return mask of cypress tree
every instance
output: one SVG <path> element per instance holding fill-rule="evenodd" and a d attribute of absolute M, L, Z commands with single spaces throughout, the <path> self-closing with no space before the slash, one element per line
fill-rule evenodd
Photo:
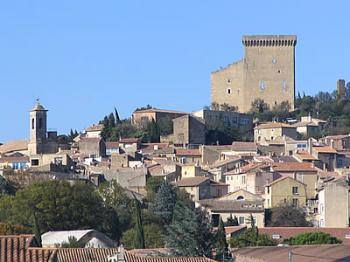
<path fill-rule="evenodd" d="M 225 231 L 224 224 L 221 218 L 220 219 L 217 232 L 215 237 L 216 241 L 215 245 L 216 251 L 216 260 L 222 261 L 226 259 L 224 258 L 229 258 L 228 245 L 226 240 L 226 236 Z"/>
<path fill-rule="evenodd" d="M 144 234 L 142 220 L 141 209 L 140 202 L 134 196 L 134 215 L 136 223 L 135 224 L 134 246 L 134 248 L 140 249 L 144 249 L 145 247 Z"/>
<path fill-rule="evenodd" d="M 114 106 L 115 118 L 115 123 L 116 125 L 120 123 L 120 118 L 117 110 Z"/>

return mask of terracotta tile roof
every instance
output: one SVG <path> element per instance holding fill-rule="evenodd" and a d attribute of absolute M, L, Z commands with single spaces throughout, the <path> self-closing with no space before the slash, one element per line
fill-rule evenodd
<path fill-rule="evenodd" d="M 268 123 L 261 124 L 254 128 L 257 129 L 262 129 L 279 128 L 296 128 L 288 124 L 279 122 L 270 122 Z"/>
<path fill-rule="evenodd" d="M 226 226 L 225 229 L 225 234 L 228 235 L 232 235 L 230 234 L 235 233 L 243 230 L 247 228 L 248 227 L 244 225 L 241 225 L 237 226 Z"/>
<path fill-rule="evenodd" d="M 119 143 L 137 143 L 141 140 L 138 138 L 123 138 L 119 140 Z"/>
<path fill-rule="evenodd" d="M 302 160 L 317 160 L 317 158 L 316 158 L 306 151 L 302 150 L 300 152 L 299 150 L 296 154 L 296 158 L 297 157 Z"/>
<path fill-rule="evenodd" d="M 36 244 L 35 240 L 33 235 L 16 235 L 0 236 L 0 261 L 3 262 L 45 262 L 51 261 L 53 250 L 44 249 L 30 248 L 31 246 L 35 246 Z"/>
<path fill-rule="evenodd" d="M 237 200 L 235 201 L 229 200 L 207 199 L 203 200 L 198 201 L 201 206 L 208 208 L 213 212 L 264 212 L 264 208 L 263 201 L 258 201 Z"/>
<path fill-rule="evenodd" d="M 232 143 L 232 150 L 235 151 L 251 151 L 255 152 L 257 151 L 257 147 L 256 143 L 252 142 L 241 142 L 237 141 Z"/>
<path fill-rule="evenodd" d="M 313 151 L 314 150 L 319 153 L 337 153 L 337 152 L 334 148 L 326 146 L 324 147 L 313 147 Z"/>
<path fill-rule="evenodd" d="M 270 186 L 280 182 L 284 180 L 289 179 L 293 180 L 303 185 L 306 185 L 300 181 L 295 179 L 288 176 L 284 176 L 286 177 L 282 177 L 275 180 L 270 183 L 265 185 L 266 186 Z"/>
<path fill-rule="evenodd" d="M 181 156 L 201 156 L 201 154 L 199 150 L 197 149 L 177 149 L 175 150 L 176 154 L 176 155 Z"/>
<path fill-rule="evenodd" d="M 15 141 L 11 141 L 4 144 L 0 146 L 0 153 L 5 153 L 15 151 L 23 151 L 28 150 L 28 141 L 26 140 L 17 140 Z"/>
<path fill-rule="evenodd" d="M 97 125 L 93 125 L 89 127 L 84 131 L 88 132 L 91 132 L 102 131 L 104 127 L 104 126 L 103 124 L 99 124 Z"/>
<path fill-rule="evenodd" d="M 273 163 L 271 166 L 272 170 L 278 172 L 317 172 L 317 171 L 313 165 L 312 163 L 307 163 L 301 162 L 303 163 L 297 162 L 285 162 L 283 163 Z"/>
<path fill-rule="evenodd" d="M 174 256 L 142 256 L 133 254 L 129 252 L 125 252 L 124 255 L 125 262 L 212 262 L 216 261 L 205 257 L 194 257 Z"/>
<path fill-rule="evenodd" d="M 273 234 L 279 235 L 281 241 L 284 239 L 288 238 L 293 237 L 300 234 L 310 232 L 324 232 L 329 234 L 343 241 L 342 244 L 350 245 L 350 228 L 334 228 L 312 227 L 265 227 L 263 228 L 259 228 L 259 232 L 269 235 L 271 238 Z"/>
<path fill-rule="evenodd" d="M 177 182 L 176 185 L 179 187 L 189 187 L 198 186 L 203 183 L 211 179 L 207 178 L 209 177 L 197 176 L 196 177 L 184 178 Z"/>
<path fill-rule="evenodd" d="M 106 149 L 110 149 L 119 148 L 119 142 L 115 142 L 109 141 L 110 142 L 105 142 L 106 148 Z"/>
<path fill-rule="evenodd" d="M 119 251 L 118 250 L 117 248 L 61 248 L 57 250 L 57 262 L 103 262 L 107 261 L 109 255 L 110 256 L 115 254 Z"/>
<path fill-rule="evenodd" d="M 240 173 L 245 173 L 250 172 L 256 169 L 262 169 L 267 168 L 271 165 L 259 162 L 251 162 L 253 163 L 249 163 L 249 164 L 242 167 L 241 166 Z"/>
<path fill-rule="evenodd" d="M 342 261 L 349 261 L 350 253 L 349 246 L 345 245 L 305 245 L 303 246 L 298 246 L 280 247 L 276 246 L 268 247 L 253 247 L 243 248 L 233 251 L 232 253 L 237 261 L 245 261 L 268 262 L 282 262 L 286 261 L 301 262 L 319 262 Z M 291 253 L 291 259 L 289 258 Z"/>
<path fill-rule="evenodd" d="M 345 134 L 347 135 L 339 135 L 327 136 L 321 139 L 329 139 L 336 140 L 343 139 L 349 137 L 349 134 Z"/>

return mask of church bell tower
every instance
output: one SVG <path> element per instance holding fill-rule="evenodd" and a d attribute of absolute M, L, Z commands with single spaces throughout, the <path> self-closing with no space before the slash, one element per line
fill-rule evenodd
<path fill-rule="evenodd" d="M 30 140 L 28 146 L 28 148 L 30 155 L 42 154 L 43 152 L 44 145 L 47 139 L 47 110 L 39 103 L 38 99 L 37 102 L 33 109 L 30 112 Z"/>

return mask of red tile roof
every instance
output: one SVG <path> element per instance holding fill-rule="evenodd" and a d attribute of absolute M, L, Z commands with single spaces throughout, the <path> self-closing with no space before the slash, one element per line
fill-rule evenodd
<path fill-rule="evenodd" d="M 129 252 L 125 252 L 124 255 L 125 262 L 214 262 L 216 261 L 205 257 L 194 257 L 174 256 L 141 256 L 133 254 Z"/>
<path fill-rule="evenodd" d="M 90 261 L 97 262 L 103 262 L 107 261 L 109 255 L 110 256 L 115 254 L 119 251 L 118 250 L 117 248 L 61 248 L 57 250 L 57 261 L 60 262 L 86 262 Z"/>
<path fill-rule="evenodd" d="M 285 123 L 275 122 L 269 122 L 271 123 L 266 123 L 258 125 L 258 126 L 254 128 L 257 129 L 262 129 L 279 128 L 296 128 L 290 125 Z"/>
<path fill-rule="evenodd" d="M 317 160 L 317 158 L 316 158 L 306 151 L 302 150 L 298 151 L 296 155 L 299 159 L 304 160 Z"/>
<path fill-rule="evenodd" d="M 297 162 L 285 162 L 281 163 L 273 163 L 271 166 L 273 170 L 273 171 L 280 172 L 317 172 L 317 171 L 313 165 L 312 163 L 307 163 L 301 162 L 303 163 Z"/>
<path fill-rule="evenodd" d="M 259 162 L 251 162 L 253 163 L 249 163 L 249 164 L 242 167 L 241 166 L 240 173 L 246 173 L 252 171 L 256 169 L 261 169 L 269 167 L 271 165 Z"/>
<path fill-rule="evenodd" d="M 313 150 L 317 151 L 319 153 L 337 153 L 337 152 L 334 148 L 326 146 L 324 147 L 313 147 Z"/>
<path fill-rule="evenodd" d="M 119 142 L 115 142 L 109 141 L 110 142 L 105 142 L 106 148 L 107 149 L 119 148 Z"/>
<path fill-rule="evenodd" d="M 300 234 L 310 232 L 322 232 L 327 233 L 343 241 L 342 245 L 343 244 L 350 245 L 350 228 L 332 228 L 312 227 L 265 227 L 263 228 L 259 228 L 259 232 L 262 233 L 266 234 L 272 237 L 272 235 L 278 235 L 281 237 L 279 240 L 287 239 L 288 238 L 293 237 Z"/>
<path fill-rule="evenodd" d="M 153 109 L 149 109 L 134 111 L 133 114 L 144 113 L 161 113 L 176 114 L 180 114 L 187 115 L 188 113 L 172 110 L 161 109 L 151 108 Z"/>

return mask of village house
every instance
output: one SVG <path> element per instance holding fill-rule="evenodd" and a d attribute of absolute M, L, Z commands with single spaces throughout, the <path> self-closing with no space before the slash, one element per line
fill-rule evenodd
<path fill-rule="evenodd" d="M 119 142 L 115 142 L 107 141 L 109 142 L 105 142 L 106 148 L 106 156 L 111 156 L 113 153 L 120 154 Z"/>
<path fill-rule="evenodd" d="M 189 194 L 191 199 L 194 201 L 216 197 L 220 197 L 226 194 L 227 194 L 228 186 L 225 184 L 216 182 L 207 177 L 202 176 L 198 176 L 196 177 L 184 178 L 179 181 L 175 184 L 178 188 L 183 190 Z"/>
<path fill-rule="evenodd" d="M 297 207 L 306 207 L 306 185 L 299 181 L 290 177 L 283 177 L 276 180 L 265 186 L 265 208 L 271 208 L 276 207 L 282 204 L 291 204 Z"/>
<path fill-rule="evenodd" d="M 297 135 L 296 128 L 288 124 L 277 122 L 271 122 L 269 123 L 260 124 L 254 128 L 254 142 L 259 144 L 263 144 L 267 141 L 272 141 L 279 137 L 283 137 L 284 136 L 289 137 L 293 139 L 297 139 Z"/>
<path fill-rule="evenodd" d="M 80 141 L 79 142 L 79 148 L 80 158 L 82 159 L 86 157 L 93 158 L 97 158 L 104 157 L 106 154 L 106 146 L 104 140 L 101 138 L 94 137 L 90 138 L 86 137 L 82 137 Z"/>
<path fill-rule="evenodd" d="M 318 221 L 318 227 L 348 227 L 349 225 L 350 214 L 349 210 L 350 206 L 349 197 L 349 187 L 347 179 L 343 177 L 341 178 L 324 184 L 318 191 L 318 210 L 319 214 Z"/>
<path fill-rule="evenodd" d="M 175 151 L 176 162 L 183 164 L 189 164 L 193 163 L 198 165 L 200 164 L 202 159 L 202 155 L 199 149 L 189 149 L 177 148 Z"/>
<path fill-rule="evenodd" d="M 214 225 L 217 225 L 220 218 L 225 222 L 226 222 L 228 218 L 236 216 L 240 225 L 250 227 L 251 223 L 250 218 L 253 217 L 255 224 L 258 228 L 264 227 L 264 208 L 263 201 L 254 201 L 240 200 L 236 201 L 217 199 L 206 199 L 204 200 L 199 200 L 197 205 L 205 209 L 209 214 L 212 220 Z"/>
<path fill-rule="evenodd" d="M 344 135 L 340 135 L 328 136 L 324 137 L 319 140 L 321 143 L 334 149 L 338 151 L 350 150 L 350 135 L 348 134 Z"/>
<path fill-rule="evenodd" d="M 314 164 L 316 164 L 318 168 L 325 170 L 332 171 L 336 170 L 337 164 L 337 152 L 334 148 L 327 146 L 312 146 L 311 150 L 311 154 L 320 161 Z"/>
<path fill-rule="evenodd" d="M 274 172 L 274 174 L 283 177 L 289 176 L 290 177 L 297 180 L 306 185 L 306 195 L 307 199 L 314 199 L 316 194 L 316 190 L 318 183 L 319 176 L 318 175 L 318 170 L 314 167 L 312 163 L 287 162 L 272 163 L 271 167 L 271 172 Z"/>
<path fill-rule="evenodd" d="M 138 110 L 133 112 L 131 120 L 133 125 L 145 127 L 147 126 L 147 124 L 153 120 L 160 126 L 164 124 L 167 125 L 167 124 L 171 124 L 173 119 L 176 118 L 183 116 L 188 114 L 188 113 L 171 110 L 166 110 L 162 109 L 150 108 L 152 109 Z"/>
<path fill-rule="evenodd" d="M 103 124 L 99 124 L 95 125 L 95 124 L 89 127 L 85 130 L 85 136 L 88 138 L 101 138 L 101 133 L 103 130 L 104 129 L 104 125 Z"/>

